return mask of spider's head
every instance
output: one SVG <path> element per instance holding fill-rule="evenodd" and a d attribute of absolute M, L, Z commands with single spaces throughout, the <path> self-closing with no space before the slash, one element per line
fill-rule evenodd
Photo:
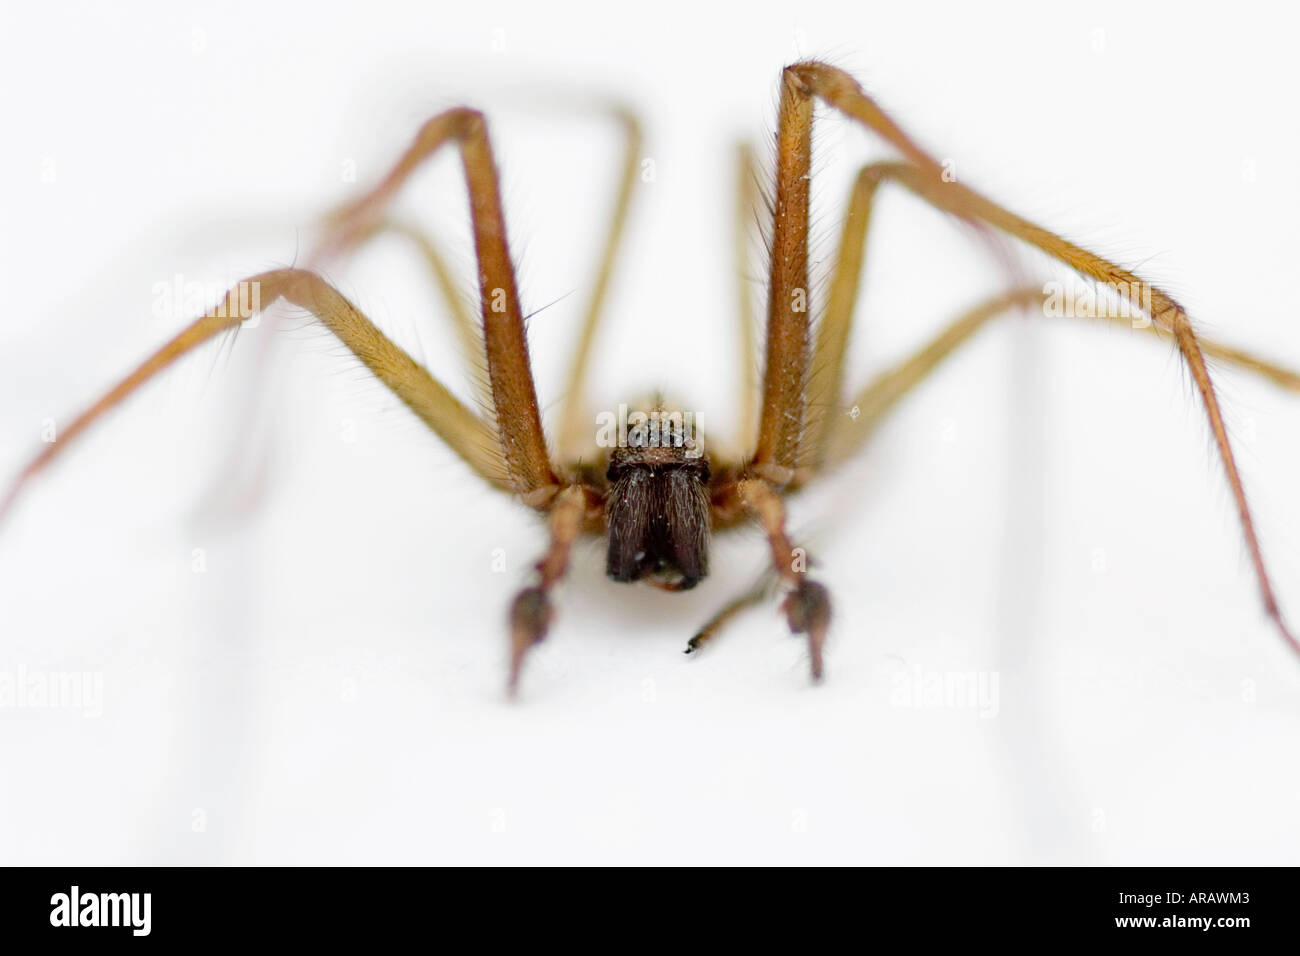
<path fill-rule="evenodd" d="M 627 582 L 642 580 L 670 590 L 690 589 L 707 575 L 711 514 L 708 484 L 710 472 L 707 457 L 691 449 L 669 445 L 665 447 L 617 447 L 611 452 L 607 474 L 610 484 L 606 499 L 606 519 L 608 540 L 607 573 L 613 580 Z"/>

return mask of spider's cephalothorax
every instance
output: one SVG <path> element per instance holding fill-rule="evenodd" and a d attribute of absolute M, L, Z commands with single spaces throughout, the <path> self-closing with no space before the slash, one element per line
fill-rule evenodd
<path fill-rule="evenodd" d="M 606 477 L 610 483 L 605 506 L 608 541 L 606 573 L 616 581 L 629 582 L 643 580 L 669 590 L 689 589 L 707 575 L 711 514 L 708 486 L 710 471 L 707 456 L 691 454 L 693 450 L 671 444 L 664 447 L 625 447 L 612 450 Z"/>

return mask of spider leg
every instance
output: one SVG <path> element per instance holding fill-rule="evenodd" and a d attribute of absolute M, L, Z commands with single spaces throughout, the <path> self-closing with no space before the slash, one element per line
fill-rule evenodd
<path fill-rule="evenodd" d="M 750 463 L 751 470 L 777 488 L 785 488 L 794 478 L 804 414 L 810 343 L 810 325 L 808 275 L 808 239 L 813 101 L 796 75 L 787 69 L 781 86 L 777 138 L 777 163 L 770 256 L 763 387 L 756 447 Z"/>
<path fill-rule="evenodd" d="M 459 150 L 469 195 L 478 270 L 483 335 L 492 399 L 502 450 L 513 490 L 529 505 L 544 511 L 559 489 L 559 480 L 554 471 L 542 427 L 530 363 L 525 325 L 508 246 L 498 176 L 484 117 L 476 110 L 455 107 L 428 120 L 395 166 L 376 186 L 329 217 L 332 238 L 326 246 L 330 253 L 356 246 L 384 220 L 384 208 L 422 162 L 446 144 L 454 143 Z"/>
<path fill-rule="evenodd" d="M 802 89 L 799 79 L 787 70 L 782 82 L 778 120 L 776 185 L 773 204 L 763 382 L 755 451 L 746 466 L 737 473 L 723 467 L 715 477 L 713 506 L 718 525 L 726 525 L 742 512 L 757 520 L 768 538 L 774 572 L 791 588 L 782 606 L 793 634 L 807 634 L 814 681 L 823 675 L 822 650 L 830 617 L 830 600 L 824 587 L 806 577 L 806 553 L 792 546 L 785 530 L 785 507 L 779 492 L 795 479 L 804 414 L 811 337 L 808 283 L 808 234 L 813 101 Z"/>
<path fill-rule="evenodd" d="M 492 395 L 484 364 L 484 344 L 479 321 L 473 314 L 461 292 L 457 279 L 438 245 L 427 231 L 410 222 L 391 218 L 376 221 L 367 233 L 355 237 L 355 245 L 359 247 L 370 240 L 389 234 L 403 238 L 413 245 L 420 255 L 437 290 L 448 308 L 451 324 L 467 368 L 476 401 L 484 413 L 492 415 Z"/>
<path fill-rule="evenodd" d="M 794 484 L 800 487 L 825 468 L 833 468 L 850 458 L 867 442 L 886 413 L 944 359 L 991 320 L 1016 308 L 1042 307 L 1045 315 L 1048 294 L 1039 288 L 1026 286 L 988 299 L 963 314 L 922 349 L 869 383 L 845 403 L 843 373 L 847 344 L 854 321 L 862 267 L 873 202 L 878 187 L 890 181 L 897 164 L 877 161 L 861 168 L 852 187 L 825 311 L 818 326 L 809 373 L 807 423 L 801 446 L 801 461 Z M 1204 353 L 1291 390 L 1300 391 L 1300 374 L 1243 350 L 1206 339 L 1199 340 Z M 1096 318 L 1132 327 L 1132 317 L 1103 310 L 1095 315 L 1072 313 L 1067 318 Z M 1140 326 L 1157 338 L 1168 339 L 1171 333 L 1153 323 Z"/>
<path fill-rule="evenodd" d="M 814 680 L 820 680 L 823 674 L 823 648 L 831 614 L 830 599 L 825 587 L 806 576 L 808 561 L 805 550 L 792 545 L 785 531 L 786 512 L 782 497 L 762 478 L 745 478 L 731 486 L 739 503 L 758 521 L 768 539 L 773 570 L 783 583 L 791 587 L 782 605 L 792 634 L 807 634 L 810 657 L 811 674 Z M 765 592 L 764 588 L 738 599 L 710 623 L 717 625 L 743 607 L 760 600 Z M 711 632 L 692 641 L 690 649 L 694 650 L 711 636 Z"/>
<path fill-rule="evenodd" d="M 1045 306 L 1050 294 L 1037 287 L 1025 287 L 994 296 L 964 313 L 915 353 L 879 375 L 856 392 L 842 408 L 852 410 L 851 414 L 837 415 L 827 432 L 823 463 L 826 469 L 836 468 L 859 452 L 888 413 L 908 394 L 919 385 L 950 355 L 993 319 L 1019 308 Z M 1206 339 L 1199 340 L 1205 354 L 1263 378 L 1286 390 L 1300 392 L 1300 373 L 1282 367 L 1243 350 Z M 1132 318 L 1110 313 L 1095 315 L 1073 314 L 1069 318 L 1094 319 L 1131 327 Z M 1170 333 L 1153 324 L 1144 328 L 1154 338 L 1169 340 Z"/>
<path fill-rule="evenodd" d="M 635 113 L 626 107 L 614 105 L 608 109 L 623 128 L 624 149 L 620 177 L 591 291 L 568 373 L 560 411 L 560 432 L 557 446 L 562 460 L 568 460 L 581 454 L 591 442 L 591 421 L 587 404 L 586 385 L 593 346 L 628 218 L 642 152 L 643 138 L 641 125 Z"/>
<path fill-rule="evenodd" d="M 282 296 L 310 309 L 480 474 L 493 484 L 518 493 L 526 504 L 544 511 L 560 486 L 549 459 L 529 363 L 524 322 L 506 238 L 497 174 L 482 114 L 459 107 L 436 116 L 422 127 L 413 145 L 380 184 L 336 217 L 333 239 L 317 255 L 324 259 L 373 232 L 381 207 L 423 158 L 449 141 L 458 144 L 469 194 L 478 265 L 484 343 L 497 427 L 496 435 L 317 275 L 300 270 L 281 270 L 255 276 L 236 288 L 252 283 L 267 304 Z M 225 302 L 181 332 L 72 423 L 63 436 L 70 439 L 168 365 L 198 345 L 247 318 L 232 290 Z M 0 504 L 1 516 L 25 482 L 57 455 L 67 441 L 49 446 L 23 469 Z M 504 477 L 495 459 L 504 457 Z"/>
<path fill-rule="evenodd" d="M 931 204 L 976 225 L 986 225 L 1037 248 L 1085 276 L 1112 287 L 1172 337 L 1197 387 L 1229 484 L 1257 578 L 1265 610 L 1291 648 L 1300 654 L 1300 644 L 1285 623 L 1267 570 L 1221 410 L 1198 337 L 1185 310 L 1170 295 L 1126 269 L 1020 217 L 943 174 L 942 166 L 896 125 L 847 73 L 823 63 L 808 60 L 787 67 L 783 74 L 781 115 L 785 132 L 787 114 L 793 119 L 789 132 L 798 138 L 788 142 L 778 133 L 781 158 L 789 148 L 800 153 L 790 168 L 806 172 L 808 143 L 805 126 L 811 127 L 811 100 L 817 98 L 876 133 L 901 152 L 909 162 L 886 165 L 886 174 Z M 801 412 L 800 404 L 788 401 L 788 384 L 774 396 L 779 409 Z M 759 449 L 772 458 L 772 441 L 760 430 Z M 773 280 L 788 267 L 774 261 L 781 247 L 774 246 Z M 788 451 L 778 442 L 776 460 L 784 466 L 789 459 Z M 802 253 L 806 277 L 806 229 Z M 778 228 L 782 209 L 778 192 Z M 779 176 L 778 189 L 788 184 Z M 803 199 L 806 225 L 806 194 Z M 769 340 L 769 362 L 773 353 Z"/>
<path fill-rule="evenodd" d="M 743 611 L 764 601 L 770 593 L 773 580 L 772 572 L 767 572 L 749 589 L 734 598 L 717 611 L 688 641 L 685 654 L 697 653 L 708 643 L 736 616 Z"/>
<path fill-rule="evenodd" d="M 756 398 L 758 394 L 758 384 L 756 358 L 756 319 L 752 295 L 752 281 L 748 271 L 749 253 L 750 220 L 756 213 L 762 200 L 754 151 L 749 143 L 743 142 L 738 145 L 736 153 L 736 187 L 735 230 L 733 235 L 737 285 L 736 291 L 740 326 L 739 346 L 740 350 L 741 390 L 738 417 L 741 433 L 748 435 L 757 427 Z"/>
<path fill-rule="evenodd" d="M 505 245 L 505 224 L 501 215 L 498 182 L 481 114 L 457 108 L 430 119 L 390 173 L 367 194 L 335 211 L 325 220 L 331 237 L 322 244 L 328 256 L 354 247 L 384 228 L 384 210 L 411 174 L 451 137 L 459 143 L 470 189 L 481 272 L 484 276 L 484 228 L 500 255 L 494 256 L 495 276 L 490 285 L 483 279 L 484 325 L 490 327 L 487 290 L 500 294 L 495 301 L 511 326 L 518 308 L 516 282 Z M 642 129 L 634 112 L 618 103 L 605 106 L 623 128 L 624 150 L 619 183 L 569 374 L 561 411 L 559 458 L 568 461 L 572 449 L 582 446 L 590 431 L 584 389 L 592 348 L 628 217 L 642 149 Z M 507 459 L 515 458 L 511 467 L 524 469 L 524 492 L 535 491 L 542 501 L 554 494 L 555 479 L 541 434 L 540 420 L 527 363 L 527 349 L 520 312 L 518 342 L 511 345 L 524 359 L 523 367 L 511 371 L 519 386 L 503 396 L 489 367 L 494 407 L 516 409 L 521 428 L 509 423 Z M 523 389 L 523 373 L 527 373 L 527 389 Z M 533 437 L 532 418 L 538 419 Z"/>
<path fill-rule="evenodd" d="M 819 323 L 809 372 L 805 431 L 802 437 L 796 483 L 803 483 L 806 473 L 814 473 L 823 463 L 826 439 L 843 393 L 843 376 L 849 338 L 855 314 L 867 236 L 875 194 L 883 179 L 881 163 L 874 163 L 863 167 L 855 179 L 842 227 L 838 253 L 830 283 L 826 307 Z"/>
<path fill-rule="evenodd" d="M 572 545 L 581 532 L 588 510 L 587 492 L 581 486 L 571 485 L 559 492 L 552 502 L 549 515 L 551 545 L 536 566 L 539 578 L 538 583 L 521 591 L 512 602 L 509 614 L 510 636 L 510 655 L 508 691 L 512 696 L 516 693 L 524 657 L 529 649 L 544 638 L 554 617 L 549 593 L 567 571 Z"/>
<path fill-rule="evenodd" d="M 219 305 L 184 329 L 66 427 L 59 442 L 50 444 L 23 468 L 0 503 L 0 517 L 5 514 L 26 482 L 57 457 L 79 434 L 157 374 L 195 348 L 250 317 L 246 307 L 251 298 L 265 310 L 281 297 L 303 308 L 320 320 L 349 350 L 485 480 L 508 491 L 511 487 L 504 476 L 495 434 L 485 424 L 373 324 L 343 296 L 316 274 L 294 268 L 258 274 L 234 286 Z"/>

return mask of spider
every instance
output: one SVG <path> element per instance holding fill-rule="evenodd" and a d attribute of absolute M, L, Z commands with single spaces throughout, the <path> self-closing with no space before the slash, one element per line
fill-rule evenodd
<path fill-rule="evenodd" d="M 322 323 L 484 481 L 547 518 L 550 545 L 535 566 L 535 578 L 510 604 L 508 691 L 516 692 L 527 651 L 546 636 L 553 622 L 552 592 L 566 574 L 575 541 L 584 534 L 606 537 L 606 573 L 617 582 L 643 582 L 671 591 L 690 589 L 708 574 L 711 535 L 753 522 L 763 531 L 770 553 L 770 577 L 786 590 L 781 606 L 791 632 L 807 641 L 812 679 L 820 680 L 832 605 L 827 589 L 809 576 L 807 556 L 786 533 L 786 497 L 855 456 L 897 402 L 994 318 L 1018 309 L 1049 308 L 1052 293 L 1041 286 L 1017 285 L 969 309 L 914 354 L 854 392 L 846 391 L 843 372 L 873 200 L 882 184 L 898 185 L 988 237 L 1002 235 L 1037 249 L 1112 292 L 1130 310 L 1093 316 L 1122 322 L 1173 341 L 1197 389 L 1230 487 L 1266 612 L 1291 648 L 1300 653 L 1275 597 L 1207 364 L 1207 354 L 1300 392 L 1300 375 L 1243 351 L 1199 338 L 1183 308 L 1168 294 L 1124 268 L 1018 216 L 955 179 L 883 111 L 850 75 L 827 63 L 807 59 L 785 67 L 780 77 L 775 176 L 769 204 L 769 268 L 764 363 L 756 410 L 747 407 L 741 419 L 755 428 L 749 453 L 732 460 L 710 454 L 699 434 L 660 399 L 617 426 L 613 440 L 591 452 L 582 395 L 594 339 L 636 179 L 642 131 L 631 111 L 615 110 L 624 130 L 624 162 L 598 272 L 572 363 L 557 441 L 550 443 L 543 430 L 491 143 L 483 114 L 462 106 L 428 119 L 386 178 L 327 217 L 325 239 L 302 267 L 263 272 L 240 283 L 80 415 L 18 473 L 0 506 L 3 517 L 24 485 L 91 424 L 185 354 L 249 318 L 249 289 L 254 312 L 286 299 Z M 479 386 L 484 413 L 472 410 L 383 333 L 319 274 L 319 265 L 388 231 L 418 243 L 446 294 L 464 346 L 487 365 Z M 852 187 L 825 303 L 815 323 L 809 288 L 809 208 L 814 109 L 818 101 L 882 138 L 899 157 L 863 166 Z M 478 274 L 480 322 L 461 306 L 445 263 L 426 235 L 391 218 L 387 209 L 412 172 L 446 145 L 458 149 L 469 198 Z M 769 594 L 763 584 L 727 603 L 688 643 L 688 653 L 704 646 L 729 618 Z M 740 151 L 742 202 L 753 203 L 754 155 L 747 146 Z"/>

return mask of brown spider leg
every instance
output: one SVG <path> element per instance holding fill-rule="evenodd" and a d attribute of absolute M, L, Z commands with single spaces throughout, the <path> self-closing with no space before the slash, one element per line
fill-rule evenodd
<path fill-rule="evenodd" d="M 752 145 L 746 142 L 737 143 L 735 158 L 736 182 L 733 241 L 737 284 L 736 288 L 739 322 L 739 354 L 741 378 L 738 419 L 742 434 L 751 434 L 757 426 L 758 371 L 756 361 L 757 320 L 753 300 L 753 280 L 749 272 L 750 230 L 753 220 L 765 203 L 758 174 L 758 165 Z M 750 588 L 730 600 L 706 621 L 689 640 L 684 654 L 698 653 L 742 612 L 763 602 L 772 591 L 774 575 L 769 570 Z"/>
<path fill-rule="evenodd" d="M 994 296 L 962 314 L 928 343 L 892 368 L 881 373 L 853 395 L 845 407 L 850 413 L 836 417 L 827 427 L 821 465 L 823 469 L 830 470 L 844 463 L 862 448 L 888 413 L 961 345 L 968 341 L 992 319 L 1013 309 L 1043 302 L 1045 295 L 1039 287 L 1025 287 Z"/>
<path fill-rule="evenodd" d="M 761 201 L 756 160 L 752 146 L 747 143 L 740 143 L 737 148 L 736 157 L 737 190 L 733 237 L 737 285 L 736 291 L 740 326 L 739 346 L 742 393 L 739 402 L 738 418 L 741 434 L 751 435 L 757 426 L 757 406 L 758 385 L 756 359 L 756 319 L 753 301 L 752 280 L 748 270 L 750 225 Z"/>
<path fill-rule="evenodd" d="M 950 355 L 993 319 L 1019 308 L 1036 305 L 1044 306 L 1051 295 L 1036 287 L 1024 287 L 988 299 L 960 316 L 928 343 L 903 361 L 879 375 L 855 393 L 844 407 L 853 411 L 834 420 L 827 433 L 824 466 L 828 470 L 839 466 L 859 452 L 889 412 L 908 394 L 921 383 Z M 1300 392 L 1300 373 L 1284 368 L 1245 351 L 1201 338 L 1203 352 L 1290 391 Z M 1130 329 L 1132 318 L 1103 313 L 1095 316 L 1071 315 L 1066 317 L 1107 321 Z M 1145 329 L 1157 339 L 1168 340 L 1171 334 L 1152 324 Z"/>
<path fill-rule="evenodd" d="M 800 446 L 800 459 L 795 485 L 804 483 L 823 465 L 830 422 L 838 411 L 843 393 L 843 378 L 848 342 L 855 315 L 867 237 L 875 194 L 883 178 L 880 163 L 863 166 L 855 179 L 842 227 L 838 253 L 830 284 L 826 307 L 819 323 L 810 367 L 805 431 Z"/>
<path fill-rule="evenodd" d="M 408 240 L 418 251 L 442 299 L 448 307 L 450 322 L 469 372 L 475 399 L 484 414 L 492 415 L 492 395 L 484 364 L 484 345 L 479 321 L 473 314 L 461 292 L 457 279 L 438 246 L 426 231 L 411 223 L 395 219 L 385 219 L 375 223 L 368 234 L 356 237 L 356 246 L 386 234 L 393 234 Z"/>
<path fill-rule="evenodd" d="M 784 488 L 794 477 L 803 425 L 810 338 L 808 271 L 808 235 L 813 102 L 798 77 L 787 68 L 781 87 L 777 139 L 777 163 L 770 259 L 763 390 L 757 439 L 750 469 L 777 488 Z"/>
<path fill-rule="evenodd" d="M 887 175 L 935 206 L 968 221 L 987 224 L 1050 255 L 1087 277 L 1111 286 L 1173 337 L 1198 389 L 1231 490 L 1268 616 L 1294 651 L 1300 655 L 1300 644 L 1285 623 L 1268 573 L 1220 407 L 1197 336 L 1185 310 L 1170 295 L 1126 269 L 1008 211 L 960 183 L 944 179 L 942 166 L 896 125 L 847 73 L 822 62 L 806 61 L 787 67 L 783 74 L 782 117 L 792 116 L 791 130 L 811 124 L 811 103 L 814 96 L 883 137 L 910 161 L 887 166 Z M 801 155 L 790 164 L 792 169 L 807 168 L 808 137 L 801 133 L 798 140 L 782 144 L 782 158 L 786 148 L 798 150 Z"/>
<path fill-rule="evenodd" d="M 528 358 L 526 335 L 506 239 L 496 172 L 482 114 L 460 107 L 446 112 L 427 122 L 394 170 L 369 194 L 345 210 L 338 221 L 333 242 L 335 250 L 348 248 L 375 228 L 377 211 L 425 156 L 452 139 L 459 145 L 470 201 L 479 272 L 486 358 L 496 414 L 500 454 L 504 456 L 506 476 L 501 476 L 493 450 L 481 446 L 479 437 L 485 426 L 348 303 L 313 274 L 297 270 L 283 270 L 254 277 L 249 282 L 289 283 L 266 297 L 267 304 L 290 288 L 324 286 L 358 322 L 341 328 L 358 336 L 358 355 L 368 364 L 365 348 L 380 348 L 373 356 L 382 370 L 394 373 L 407 393 L 401 397 L 445 440 L 488 481 L 518 493 L 528 505 L 545 511 L 560 486 L 548 456 Z M 233 317 L 224 314 L 226 303 L 181 332 L 80 417 L 63 434 L 72 437 L 162 369 L 193 348 L 246 318 L 236 306 Z M 65 443 L 48 447 L 20 473 L 0 507 L 1 516 L 23 484 L 58 453 Z M 326 246 L 317 256 L 325 259 L 334 253 Z"/>
<path fill-rule="evenodd" d="M 458 147 L 469 195 L 474 239 L 479 271 L 479 288 L 485 352 L 499 437 L 512 487 L 526 504 L 545 511 L 559 489 L 559 480 L 552 466 L 542 426 L 530 364 L 526 332 L 513 264 L 509 252 L 497 172 L 484 117 L 476 110 L 455 107 L 426 121 L 412 144 L 389 173 L 367 193 L 334 214 L 329 222 L 334 233 L 330 248 L 350 248 L 374 230 L 384 208 L 416 168 L 442 146 L 452 142 Z"/>
<path fill-rule="evenodd" d="M 1198 337 L 1202 350 L 1205 354 L 1271 381 L 1274 385 L 1290 391 L 1300 391 L 1300 372 L 1276 364 L 1246 350 Z M 1169 339 L 1172 333 L 1152 323 L 1146 330 L 1161 339 Z M 1099 317 L 1131 325 L 1131 320 L 1104 315 Z"/>
<path fill-rule="evenodd" d="M 707 644 L 733 619 L 741 612 L 764 601 L 770 592 L 772 582 L 770 574 L 765 574 L 753 587 L 734 598 L 726 604 L 705 623 L 688 642 L 684 653 L 689 654 L 698 652 Z"/>
<path fill-rule="evenodd" d="M 445 112 L 427 122 L 411 147 L 385 179 L 368 194 L 331 214 L 326 221 L 331 236 L 322 244 L 329 256 L 355 246 L 380 229 L 383 210 L 413 171 L 452 135 L 458 138 L 475 208 L 476 244 L 479 248 L 481 275 L 484 270 L 482 239 L 478 232 L 478 204 L 473 199 L 476 190 L 493 198 L 496 212 L 485 208 L 485 219 L 493 221 L 504 253 L 505 227 L 500 215 L 499 191 L 487 137 L 455 129 L 466 122 L 465 113 L 477 117 L 480 128 L 483 124 L 481 114 L 463 109 Z M 630 209 L 643 141 L 640 122 L 631 110 L 616 103 L 606 107 L 623 128 L 624 152 L 619 183 L 569 375 L 562 406 L 558 458 L 566 459 L 566 451 L 580 445 L 587 428 L 584 388 L 590 356 Z M 554 493 L 554 475 L 544 445 L 518 435 L 510 435 L 510 444 L 518 446 L 520 460 L 529 472 L 524 493 L 544 504 Z M 506 282 L 505 268 L 497 268 L 501 279 L 489 287 L 502 293 L 507 320 L 517 308 L 516 282 L 511 268 Z M 530 403 L 506 403 L 523 410 L 521 423 L 537 416 L 537 435 L 541 434 L 535 396 Z M 493 405 L 498 411 L 504 407 L 493 378 Z M 508 252 L 500 256 L 497 265 L 509 267 Z M 520 354 L 527 358 L 526 338 L 521 336 Z M 488 298 L 483 297 L 486 327 Z M 527 383 L 531 392 L 531 372 Z"/>
<path fill-rule="evenodd" d="M 521 591 L 512 602 L 509 614 L 511 650 L 507 691 L 513 696 L 517 690 L 523 660 L 528 650 L 545 637 L 554 615 L 549 592 L 567 571 L 572 545 L 581 532 L 588 510 L 587 492 L 581 486 L 568 486 L 556 495 L 550 508 L 549 521 L 551 541 L 549 549 L 536 566 L 539 576 L 538 583 Z"/>
<path fill-rule="evenodd" d="M 787 70 L 783 76 L 776 137 L 777 163 L 773 207 L 762 397 L 755 449 L 743 476 L 722 486 L 715 495 L 715 512 L 735 512 L 737 504 L 760 522 L 769 540 L 773 569 L 791 589 L 782 606 L 792 632 L 808 634 L 812 676 L 817 681 L 823 673 L 822 650 L 830 617 L 830 603 L 825 587 L 806 578 L 806 555 L 791 545 L 785 531 L 785 508 L 779 493 L 795 479 L 804 420 L 810 349 L 810 297 L 808 285 L 808 241 L 813 103 L 796 75 Z"/>
<path fill-rule="evenodd" d="M 1039 288 L 1026 286 L 994 297 L 970 309 L 914 355 L 866 385 L 846 404 L 843 400 L 843 371 L 848 339 L 854 322 L 863 259 L 874 198 L 879 185 L 889 181 L 893 163 L 876 162 L 863 167 L 856 176 L 842 228 L 840 245 L 825 312 L 819 324 L 810 371 L 807 414 L 808 425 L 803 440 L 814 460 L 801 464 L 795 483 L 800 486 L 822 469 L 838 466 L 862 447 L 888 411 L 944 359 L 992 319 L 1015 308 L 1044 307 L 1049 296 Z M 1300 374 L 1243 350 L 1206 339 L 1199 340 L 1205 354 L 1267 379 L 1288 390 L 1300 391 Z M 1104 312 L 1091 316 L 1082 314 L 1065 316 L 1072 318 L 1096 318 L 1131 328 L 1131 317 Z M 1167 339 L 1170 333 L 1153 323 L 1144 328 L 1156 338 Z"/>
<path fill-rule="evenodd" d="M 586 386 L 592 350 L 628 218 L 642 152 L 643 136 L 640 122 L 634 112 L 623 106 L 614 106 L 609 109 L 623 128 L 624 152 L 619 183 L 609 220 L 592 290 L 587 305 L 568 374 L 560 411 L 560 432 L 557 447 L 561 460 L 568 460 L 580 454 L 590 444 L 591 422 L 587 405 Z"/>
<path fill-rule="evenodd" d="M 281 297 L 311 312 L 372 372 L 486 481 L 509 490 L 493 432 L 414 360 L 377 329 L 359 310 L 315 273 L 290 268 L 256 275 L 233 287 L 218 306 L 179 333 L 65 428 L 59 442 L 48 446 L 22 469 L 0 504 L 0 518 L 5 514 L 26 482 L 58 456 L 82 432 L 153 377 L 187 353 L 248 318 L 247 305 L 253 299 L 265 310 Z"/>
<path fill-rule="evenodd" d="M 824 586 L 806 577 L 808 560 L 804 550 L 792 545 L 785 531 L 786 513 L 782 497 L 762 478 L 745 478 L 735 483 L 731 490 L 737 500 L 761 525 L 768 539 L 771 556 L 772 568 L 783 582 L 791 587 L 782 605 L 792 634 L 807 634 L 810 656 L 811 673 L 814 680 L 820 680 L 823 674 L 823 648 L 831 614 L 829 595 Z"/>

